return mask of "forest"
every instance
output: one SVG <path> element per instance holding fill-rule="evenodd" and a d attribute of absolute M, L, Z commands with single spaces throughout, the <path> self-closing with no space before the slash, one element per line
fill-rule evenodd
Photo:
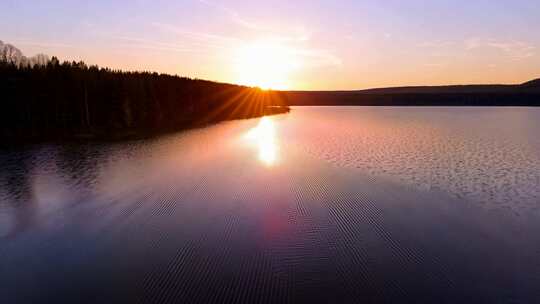
<path fill-rule="evenodd" d="M 0 135 L 5 140 L 20 140 L 24 141 L 58 139 L 116 139 L 151 136 L 157 134 L 194 127 L 225 120 L 249 118 L 285 112 L 289 111 L 288 102 L 284 93 L 242 86 L 148 72 L 128 72 L 88 65 L 83 62 L 61 62 L 55 57 L 39 64 L 20 64 L 9 60 L 0 58 L 0 86 L 2 109 L 0 113 Z"/>

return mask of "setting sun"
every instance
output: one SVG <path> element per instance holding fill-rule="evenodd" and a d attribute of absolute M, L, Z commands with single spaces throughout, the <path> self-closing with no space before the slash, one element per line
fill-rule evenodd
<path fill-rule="evenodd" d="M 287 89 L 291 87 L 290 80 L 290 74 L 299 66 L 299 61 L 296 57 L 293 49 L 283 46 L 279 42 L 271 40 L 262 40 L 239 47 L 236 51 L 234 64 L 234 68 L 236 75 L 236 81 L 240 84 L 256 87 L 266 90 L 269 89 Z"/>

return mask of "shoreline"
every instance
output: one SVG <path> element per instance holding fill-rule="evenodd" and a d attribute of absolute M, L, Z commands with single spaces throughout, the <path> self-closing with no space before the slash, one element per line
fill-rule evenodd
<path fill-rule="evenodd" d="M 117 142 L 144 139 L 149 139 L 188 130 L 202 128 L 227 121 L 242 120 L 289 113 L 292 109 L 288 106 L 268 106 L 261 115 L 251 115 L 220 119 L 214 119 L 207 121 L 197 119 L 187 120 L 182 124 L 170 127 L 150 129 L 135 128 L 127 130 L 82 130 L 71 133 L 62 133 L 62 130 L 54 130 L 35 135 L 29 134 L 2 135 L 2 144 L 0 144 L 0 148 L 11 144 L 24 145 L 28 144 L 59 143 L 73 142 L 77 143 L 92 142 Z"/>

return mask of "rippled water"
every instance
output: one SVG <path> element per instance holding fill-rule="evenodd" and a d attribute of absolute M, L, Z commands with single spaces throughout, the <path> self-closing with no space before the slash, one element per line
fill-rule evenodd
<path fill-rule="evenodd" d="M 539 229 L 540 110 L 529 108 L 296 108 L 289 114 L 260 119 L 229 122 L 154 139 L 115 144 L 91 144 L 37 145 L 0 151 L 0 300 L 7 303 L 52 302 L 219 302 L 444 302 L 478 302 L 527 303 L 540 301 L 540 242 Z"/>
<path fill-rule="evenodd" d="M 516 212 L 527 211 L 540 207 L 540 108 L 428 108 L 329 107 L 298 109 L 291 129 L 295 140 L 311 154 L 340 166 L 357 168 L 374 175 L 391 177 L 422 190 L 442 190 L 456 197 L 487 204 L 491 207 L 510 208 Z"/>

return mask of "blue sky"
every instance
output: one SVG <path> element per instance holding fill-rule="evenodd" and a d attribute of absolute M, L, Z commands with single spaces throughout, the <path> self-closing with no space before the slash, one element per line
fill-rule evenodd
<path fill-rule="evenodd" d="M 28 55 L 43 53 L 70 60 L 79 60 L 115 68 L 134 70 L 150 70 L 229 82 L 250 78 L 271 81 L 258 73 L 275 74 L 271 80 L 280 77 L 289 89 L 351 89 L 397 85 L 478 83 L 516 83 L 540 76 L 540 6 L 538 1 L 527 0 L 509 1 L 449 1 L 445 0 L 379 1 L 218 1 L 202 0 L 68 1 L 64 0 L 32 1 L 3 0 L 0 4 L 0 40 L 15 45 Z M 259 71 L 281 64 L 282 68 Z M 250 50 L 261 53 L 249 55 Z M 268 52 L 259 51 L 268 46 Z M 258 66 L 257 62 L 267 62 Z"/>

